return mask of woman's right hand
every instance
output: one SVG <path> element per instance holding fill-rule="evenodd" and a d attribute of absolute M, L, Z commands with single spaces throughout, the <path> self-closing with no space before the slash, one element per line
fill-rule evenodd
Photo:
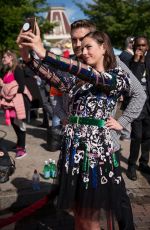
<path fill-rule="evenodd" d="M 18 34 L 17 43 L 18 44 L 20 49 L 22 50 L 23 48 L 23 50 L 25 49 L 25 51 L 33 50 L 41 60 L 42 59 L 45 57 L 46 53 L 46 51 L 42 43 L 42 41 L 40 35 L 40 31 L 37 23 L 35 24 L 36 28 L 36 34 L 33 34 L 32 31 L 24 32 L 21 30 L 19 36 Z M 24 56 L 26 58 L 25 56 L 27 53 L 27 51 L 26 54 L 25 54 L 25 52 L 23 51 L 24 53 L 23 53 L 21 54 L 24 60 Z M 28 55 L 29 53 L 28 51 Z"/>

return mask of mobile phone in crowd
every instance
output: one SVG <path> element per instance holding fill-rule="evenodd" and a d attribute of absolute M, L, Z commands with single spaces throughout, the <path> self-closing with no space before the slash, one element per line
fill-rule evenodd
<path fill-rule="evenodd" d="M 30 30 L 35 34 L 36 34 L 36 26 L 35 28 L 36 17 L 30 17 L 26 19 L 24 24 L 23 27 L 23 32 L 26 32 Z"/>

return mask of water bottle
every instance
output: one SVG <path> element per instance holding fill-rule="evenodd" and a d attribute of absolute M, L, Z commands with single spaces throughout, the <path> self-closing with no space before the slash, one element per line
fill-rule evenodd
<path fill-rule="evenodd" d="M 38 173 L 36 169 L 35 168 L 32 178 L 32 187 L 34 191 L 36 191 L 40 190 L 40 178 Z"/>
<path fill-rule="evenodd" d="M 49 165 L 50 177 L 52 177 L 52 159 L 50 157 L 49 161 Z"/>
<path fill-rule="evenodd" d="M 56 165 L 55 160 L 52 160 L 52 162 L 51 171 L 52 169 L 51 173 L 52 171 L 51 176 L 52 178 L 56 178 L 56 169 L 57 169 Z"/>
<path fill-rule="evenodd" d="M 49 179 L 50 177 L 50 171 L 48 163 L 48 161 L 45 161 L 45 164 L 43 170 L 44 177 L 45 179 Z"/>

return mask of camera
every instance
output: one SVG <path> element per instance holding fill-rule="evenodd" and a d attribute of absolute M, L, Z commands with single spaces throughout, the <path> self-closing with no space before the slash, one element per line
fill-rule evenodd
<path fill-rule="evenodd" d="M 36 19 L 35 17 L 30 17 L 28 18 L 27 18 L 23 26 L 23 32 L 28 32 L 26 31 L 32 30 L 33 33 L 36 34 L 36 29 L 35 25 Z"/>

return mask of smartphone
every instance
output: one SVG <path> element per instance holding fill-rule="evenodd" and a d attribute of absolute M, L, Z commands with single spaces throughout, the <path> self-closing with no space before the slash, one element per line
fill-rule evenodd
<path fill-rule="evenodd" d="M 36 26 L 35 28 L 36 17 L 30 17 L 26 19 L 24 24 L 23 27 L 23 31 L 26 32 L 30 30 L 32 30 L 33 33 L 36 34 Z"/>

